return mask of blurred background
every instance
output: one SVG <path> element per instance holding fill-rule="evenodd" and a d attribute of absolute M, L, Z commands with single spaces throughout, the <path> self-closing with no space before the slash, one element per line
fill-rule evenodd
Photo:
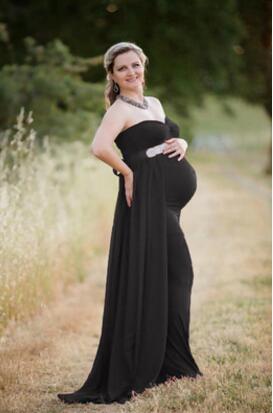
<path fill-rule="evenodd" d="M 270 320 L 271 256 L 271 121 L 272 113 L 271 58 L 271 0 L 148 0 L 24 0 L 0 0 L 0 295 L 0 332 L 2 349 L 0 353 L 0 391 L 7 392 L 0 399 L 0 410 L 6 413 L 64 411 L 50 400 L 68 381 L 74 389 L 86 374 L 89 364 L 91 334 L 93 351 L 98 343 L 103 304 L 107 258 L 119 180 L 108 165 L 91 156 L 89 147 L 105 110 L 104 93 L 106 74 L 103 67 L 103 55 L 110 46 L 119 41 L 136 42 L 148 57 L 145 95 L 153 95 L 160 99 L 167 115 L 180 125 L 180 136 L 188 141 L 187 157 L 197 170 L 198 190 L 188 209 L 182 213 L 182 221 L 193 256 L 196 279 L 193 301 L 192 343 L 206 376 L 206 383 L 175 385 L 165 391 L 155 390 L 153 402 L 141 403 L 125 412 L 161 412 L 157 406 L 164 406 L 164 413 L 180 411 L 218 413 L 224 411 L 254 413 L 270 411 Z M 41 391 L 47 401 L 41 406 Z"/>
<path fill-rule="evenodd" d="M 210 0 L 176 1 L 154 0 L 150 1 L 100 0 L 89 2 L 82 0 L 51 1 L 29 0 L 23 3 L 15 0 L 2 0 L 0 12 L 0 83 L 1 221 L 5 230 L 1 234 L 3 269 L 2 286 L 8 293 L 2 297 L 2 325 L 12 317 L 19 317 L 37 307 L 37 296 L 53 295 L 54 273 L 64 283 L 85 278 L 89 262 L 94 252 L 107 246 L 114 197 L 117 188 L 115 179 L 111 184 L 111 169 L 90 157 L 89 146 L 105 109 L 104 97 L 105 75 L 102 62 L 105 50 L 118 41 L 132 41 L 141 46 L 149 59 L 145 94 L 157 96 L 162 101 L 166 114 L 180 125 L 181 136 L 190 143 L 189 155 L 196 162 L 221 166 L 213 175 L 218 175 L 221 171 L 246 185 L 251 185 L 249 178 L 253 179 L 262 191 L 269 190 L 271 175 L 271 2 L 267 0 L 230 0 L 220 3 Z M 29 282 L 33 289 L 33 303 L 20 292 Z M 105 175 L 107 191 L 101 191 L 96 184 L 100 173 Z M 98 240 L 93 237 L 95 225 L 105 230 L 96 233 L 105 234 Z M 15 270 L 20 262 L 20 271 Z"/>
<path fill-rule="evenodd" d="M 267 0 L 230 0 L 220 3 L 213 1 L 120 0 L 74 1 L 29 0 L 22 3 L 16 0 L 2 0 L 0 12 L 0 158 L 1 184 L 0 199 L 2 264 L 1 288 L 5 291 L 0 303 L 2 307 L 0 325 L 4 326 L 9 319 L 24 317 L 55 293 L 56 277 L 62 288 L 71 281 L 85 279 L 93 255 L 107 246 L 117 184 L 108 167 L 90 156 L 89 146 L 105 109 L 104 97 L 105 75 L 102 62 L 105 50 L 117 41 L 132 41 L 141 46 L 149 59 L 145 94 L 157 96 L 162 101 L 166 114 L 180 125 L 181 136 L 190 143 L 189 155 L 196 165 L 215 165 L 210 175 L 215 177 L 222 173 L 246 187 L 254 185 L 267 196 L 270 190 L 271 181 L 271 2 Z M 104 179 L 107 190 L 102 191 L 96 184 Z"/>
<path fill-rule="evenodd" d="M 133 41 L 142 47 L 150 62 L 147 74 L 147 94 L 153 93 L 161 99 L 166 107 L 184 126 L 183 132 L 196 140 L 198 145 L 225 146 L 246 143 L 243 137 L 235 136 L 235 130 L 226 130 L 227 126 L 239 122 L 251 141 L 259 142 L 260 136 L 255 133 L 262 128 L 266 132 L 268 145 L 270 141 L 268 129 L 271 116 L 271 2 L 267 0 L 229 0 L 220 5 L 211 0 L 186 2 L 161 0 L 143 1 L 71 1 L 27 1 L 23 3 L 13 0 L 2 0 L 0 12 L 1 71 L 0 84 L 0 124 L 1 130 L 12 126 L 21 107 L 34 112 L 34 126 L 40 137 L 46 134 L 61 141 L 77 140 L 89 142 L 92 138 L 93 128 L 97 124 L 104 111 L 103 95 L 105 74 L 102 64 L 103 55 L 107 48 L 118 41 Z M 206 124 L 198 116 L 194 120 L 193 111 L 200 115 L 206 102 L 210 112 L 206 116 Z M 254 107 L 257 114 L 256 129 L 254 124 L 249 124 L 246 118 L 253 118 Z M 201 122 L 203 135 L 201 139 L 197 121 Z M 218 119 L 221 111 L 223 118 Z"/>

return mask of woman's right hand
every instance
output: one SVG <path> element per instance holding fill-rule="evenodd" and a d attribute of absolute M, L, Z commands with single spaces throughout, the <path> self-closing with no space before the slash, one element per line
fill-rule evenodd
<path fill-rule="evenodd" d="M 130 169 L 129 173 L 125 174 L 124 177 L 125 195 L 128 206 L 131 207 L 133 198 L 133 171 L 131 170 Z"/>

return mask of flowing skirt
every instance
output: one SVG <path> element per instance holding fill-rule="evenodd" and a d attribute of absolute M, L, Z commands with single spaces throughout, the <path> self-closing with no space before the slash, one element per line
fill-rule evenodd
<path fill-rule="evenodd" d="M 81 387 L 74 393 L 57 396 L 68 403 L 78 402 L 111 403 L 116 401 L 122 403 L 131 398 L 133 392 L 140 393 L 147 388 L 163 382 L 170 377 L 195 377 L 204 375 L 199 369 L 192 355 L 189 344 L 189 331 L 191 292 L 194 277 L 192 263 L 187 243 L 179 223 L 181 209 L 194 194 L 196 187 L 196 173 L 184 157 L 179 163 L 176 158 L 168 158 L 163 154 L 143 161 L 140 168 L 135 168 L 132 206 L 128 207 L 126 202 L 123 176 L 119 174 L 119 189 L 117 197 L 111 234 L 101 335 L 96 355 L 90 373 Z"/>

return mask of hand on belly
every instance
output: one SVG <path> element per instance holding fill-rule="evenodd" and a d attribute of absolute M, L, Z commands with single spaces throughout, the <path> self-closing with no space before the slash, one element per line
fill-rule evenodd
<path fill-rule="evenodd" d="M 171 138 L 164 141 L 166 145 L 163 150 L 163 154 L 166 154 L 171 153 L 171 154 L 167 156 L 170 158 L 179 155 L 178 160 L 177 158 L 178 161 L 182 160 L 185 155 L 188 146 L 187 142 L 183 139 L 179 138 Z"/>

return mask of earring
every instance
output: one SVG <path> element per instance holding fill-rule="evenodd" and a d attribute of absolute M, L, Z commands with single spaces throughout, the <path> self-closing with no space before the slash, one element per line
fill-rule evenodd
<path fill-rule="evenodd" d="M 114 82 L 114 84 L 113 89 L 114 93 L 118 94 L 120 90 L 119 85 L 118 84 Z"/>

